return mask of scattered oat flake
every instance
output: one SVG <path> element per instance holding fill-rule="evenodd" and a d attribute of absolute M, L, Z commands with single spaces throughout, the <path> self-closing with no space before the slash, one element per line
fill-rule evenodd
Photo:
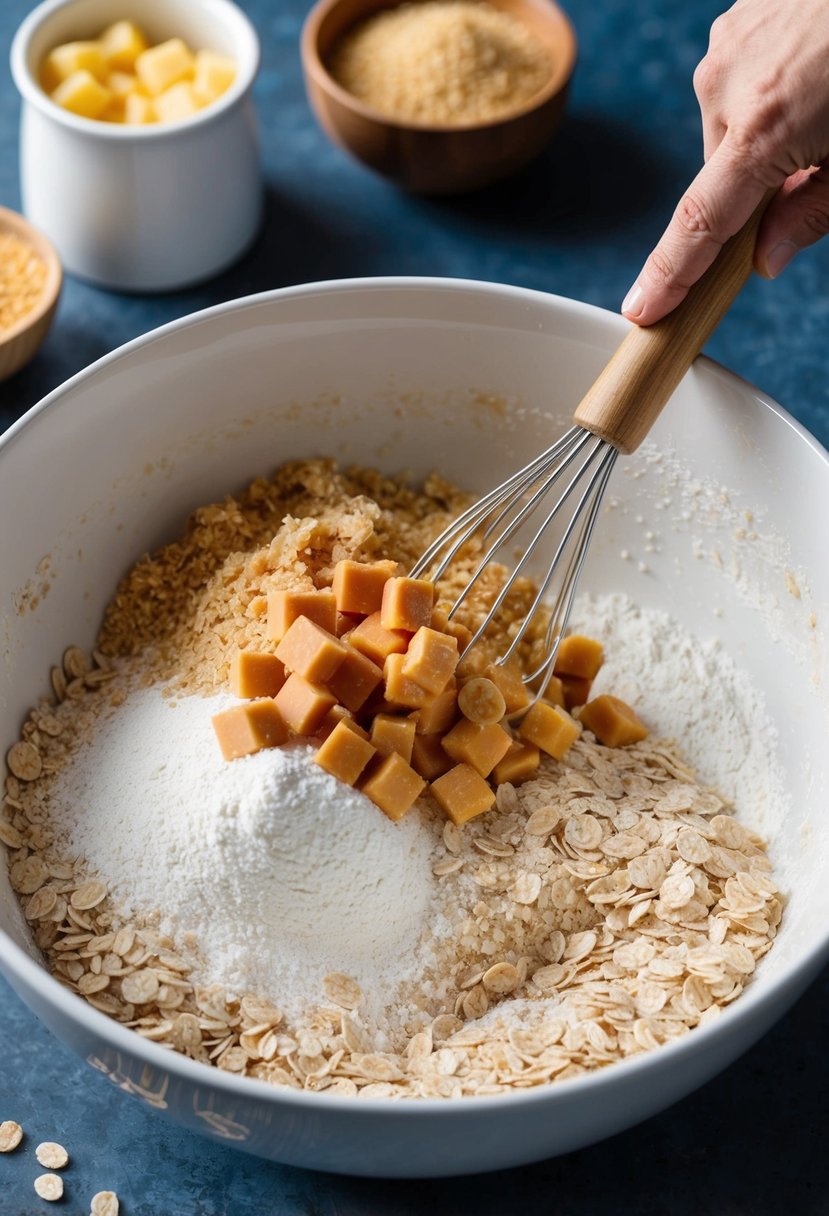
<path fill-rule="evenodd" d="M 520 875 L 510 890 L 510 895 L 515 903 L 526 905 L 533 904 L 539 897 L 541 890 L 541 878 L 538 874 L 528 872 Z"/>
<path fill-rule="evenodd" d="M 12 745 L 7 754 L 6 759 L 8 767 L 12 774 L 20 780 L 26 782 L 34 781 L 40 776 L 43 766 L 41 755 L 37 748 L 29 742 L 21 741 Z"/>
<path fill-rule="evenodd" d="M 8 1120 L 0 1123 L 0 1152 L 6 1153 L 14 1151 L 21 1142 L 23 1135 L 23 1130 L 20 1124 L 12 1120 Z"/>
<path fill-rule="evenodd" d="M 34 1182 L 34 1188 L 39 1197 L 45 1200 L 54 1202 L 60 1200 L 63 1195 L 64 1186 L 62 1178 L 58 1175 L 53 1173 L 47 1173 L 38 1176 Z"/>
<path fill-rule="evenodd" d="M 357 1008 L 362 998 L 362 992 L 355 980 L 345 974 L 334 972 L 325 976 L 323 980 L 323 987 L 328 998 L 334 1003 L 343 1008 L 350 1010 Z"/>
<path fill-rule="evenodd" d="M 151 1001 L 157 996 L 159 989 L 159 981 L 155 972 L 148 969 L 125 976 L 121 982 L 121 993 L 124 1000 L 132 1004 L 142 1005 Z"/>
<path fill-rule="evenodd" d="M 112 1191 L 102 1191 L 95 1194 L 92 1198 L 90 1206 L 90 1216 L 119 1216 L 119 1201 L 116 1193 Z"/>
<path fill-rule="evenodd" d="M 107 891 L 103 883 L 94 880 L 85 883 L 74 891 L 69 899 L 72 907 L 80 911 L 89 910 L 97 906 L 106 897 Z"/>
<path fill-rule="evenodd" d="M 37 1161 L 45 1168 L 51 1170 L 62 1169 L 67 1165 L 69 1158 L 66 1149 L 57 1142 L 42 1142 L 35 1150 Z"/>

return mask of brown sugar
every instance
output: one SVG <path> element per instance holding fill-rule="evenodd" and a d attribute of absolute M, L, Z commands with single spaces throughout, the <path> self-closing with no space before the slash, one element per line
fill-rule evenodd
<path fill-rule="evenodd" d="M 15 327 L 39 303 L 46 281 L 46 266 L 43 260 L 28 243 L 10 232 L 0 231 L 0 336 Z"/>

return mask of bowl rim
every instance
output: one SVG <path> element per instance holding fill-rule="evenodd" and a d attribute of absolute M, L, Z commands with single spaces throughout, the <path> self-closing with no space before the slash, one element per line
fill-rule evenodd
<path fill-rule="evenodd" d="M 63 278 L 62 266 L 54 246 L 44 234 L 16 211 L 0 206 L 0 232 L 9 232 L 18 237 L 43 259 L 46 267 L 46 277 L 38 302 L 10 328 L 0 332 L 0 351 L 4 350 L 13 342 L 40 323 L 55 306 L 60 294 Z"/>
<path fill-rule="evenodd" d="M 144 125 L 108 122 L 76 115 L 55 103 L 39 84 L 30 70 L 27 62 L 30 43 L 37 32 L 57 11 L 74 6 L 77 0 L 43 0 L 26 17 L 18 28 L 11 43 L 10 63 L 13 80 L 23 100 L 36 108 L 48 119 L 86 137 L 125 142 L 136 141 L 142 143 L 174 138 L 180 134 L 215 122 L 249 93 L 261 63 L 261 46 L 257 32 L 251 20 L 233 0 L 190 0 L 236 24 L 247 44 L 246 62 L 237 64 L 237 74 L 229 88 L 218 98 L 196 113 L 181 119 Z"/>
<path fill-rule="evenodd" d="M 310 1111 L 332 1110 L 352 1116 L 384 1114 L 393 1108 L 396 1118 L 463 1118 L 466 1111 L 491 1112 L 512 1107 L 559 1103 L 600 1086 L 612 1088 L 638 1076 L 643 1083 L 653 1072 L 667 1069 L 695 1052 L 698 1044 L 732 1038 L 740 1026 L 753 1023 L 757 1011 L 782 1000 L 785 1011 L 829 957 L 829 930 L 765 986 L 752 985 L 714 1021 L 652 1051 L 630 1057 L 561 1084 L 551 1083 L 520 1091 L 451 1100 L 443 1098 L 392 1099 L 348 1097 L 288 1089 L 258 1079 L 237 1076 L 163 1048 L 97 1010 L 67 989 L 0 927 L 0 971 L 15 975 L 72 1024 L 129 1056 L 188 1085 L 209 1084 L 229 1095 Z M 59 407 L 62 397 L 126 355 L 151 347 L 155 342 L 222 316 L 268 305 L 277 300 L 356 293 L 435 291 L 510 299 L 531 307 L 552 305 L 570 317 L 599 320 L 622 338 L 631 326 L 622 316 L 597 306 L 539 290 L 486 281 L 423 276 L 382 276 L 310 282 L 237 298 L 180 317 L 122 344 L 57 386 L 0 435 L 0 452 L 15 443 L 27 426 L 47 410 Z M 747 390 L 756 406 L 768 411 L 798 435 L 829 470 L 829 453 L 816 437 L 767 394 L 705 355 L 697 359 L 705 373 Z M 750 1034 L 741 1050 L 747 1050 L 758 1037 Z"/>
<path fill-rule="evenodd" d="M 572 21 L 555 0 L 545 0 L 545 4 L 559 29 L 564 53 L 560 65 L 554 69 L 549 81 L 520 107 L 511 110 L 502 117 L 483 122 L 461 124 L 431 123 L 400 119 L 376 109 L 361 100 L 338 83 L 328 70 L 319 51 L 319 33 L 324 20 L 339 6 L 342 0 L 317 0 L 304 21 L 300 39 L 300 55 L 305 72 L 319 88 L 328 93 L 342 105 L 367 120 L 390 129 L 427 135 L 467 135 L 480 131 L 490 131 L 505 127 L 538 110 L 566 90 L 573 76 L 578 56 L 578 41 Z M 401 6 L 402 0 L 392 0 L 364 14 L 365 19 L 377 12 Z M 358 18 L 356 25 L 364 18 Z"/>

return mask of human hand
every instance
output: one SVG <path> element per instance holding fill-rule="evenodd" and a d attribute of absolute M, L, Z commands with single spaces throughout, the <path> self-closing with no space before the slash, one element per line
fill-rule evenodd
<path fill-rule="evenodd" d="M 669 225 L 625 299 L 621 310 L 632 321 L 648 326 L 675 308 L 714 260 L 724 242 L 744 225 L 769 189 L 780 188 L 762 219 L 755 251 L 755 269 L 766 278 L 775 278 L 799 251 L 829 232 L 829 4 L 826 0 L 740 0 L 712 24 L 708 51 L 693 76 L 702 116 L 705 164 L 679 203 Z"/>

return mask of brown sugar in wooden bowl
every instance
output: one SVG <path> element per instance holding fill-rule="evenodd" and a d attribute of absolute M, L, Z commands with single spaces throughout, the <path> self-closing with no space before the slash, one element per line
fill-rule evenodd
<path fill-rule="evenodd" d="M 453 194 L 484 187 L 517 171 L 542 151 L 560 124 L 577 55 L 576 35 L 568 18 L 552 0 L 488 0 L 489 6 L 519 21 L 550 58 L 550 75 L 538 91 L 502 116 L 467 124 L 424 121 L 398 117 L 367 104 L 337 82 L 331 71 L 332 58 L 346 37 L 375 14 L 400 7 L 392 0 L 319 0 L 305 21 L 300 44 L 308 101 L 329 138 L 365 165 L 411 191 L 426 194 Z"/>
<path fill-rule="evenodd" d="M 0 207 L 0 331 L 0 382 L 8 378 L 30 361 L 46 336 L 56 310 L 62 283 L 62 269 L 56 252 L 45 236 L 16 212 Z"/>

